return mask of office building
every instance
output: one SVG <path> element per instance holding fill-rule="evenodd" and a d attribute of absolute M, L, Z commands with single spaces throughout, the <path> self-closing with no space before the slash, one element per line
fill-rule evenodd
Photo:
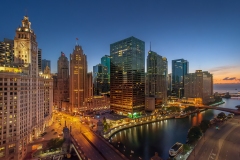
<path fill-rule="evenodd" d="M 4 66 L 4 65 L 6 66 L 11 65 L 14 61 L 14 41 L 10 39 L 4 38 L 5 39 L 1 42 L 0 43 L 0 66 Z"/>
<path fill-rule="evenodd" d="M 157 53 L 150 50 L 148 53 L 147 60 L 147 69 L 146 78 L 145 91 L 146 95 L 145 106 L 145 110 L 147 110 L 151 111 L 155 109 L 155 107 L 161 107 L 162 104 L 166 103 L 167 99 L 167 74 L 168 76 L 167 69 L 167 60 L 166 58 L 159 55 Z M 155 102 L 150 102 L 153 101 Z"/>
<path fill-rule="evenodd" d="M 206 104 L 212 101 L 213 101 L 213 76 L 209 72 L 200 70 L 196 70 L 196 72 L 194 73 L 190 73 L 186 75 L 185 74 L 184 82 L 185 80 L 184 87 L 184 97 L 188 99 L 189 98 L 201 98 L 203 104 Z"/>
<path fill-rule="evenodd" d="M 94 91 L 94 95 L 98 95 L 107 94 L 109 91 L 109 85 L 108 70 L 107 66 L 101 65 L 103 64 L 99 64 L 95 66 L 93 66 L 93 80 L 94 88 L 93 93 Z"/>
<path fill-rule="evenodd" d="M 184 76 L 189 73 L 189 62 L 186 60 L 182 59 L 178 59 L 176 60 L 172 60 L 172 95 L 178 97 L 178 98 L 182 98 L 184 95 Z"/>
<path fill-rule="evenodd" d="M 90 73 L 87 73 L 87 77 L 86 86 L 87 84 L 86 89 L 86 97 L 84 101 L 85 104 L 84 107 L 85 110 L 89 110 L 91 105 L 92 105 L 93 99 L 93 77 L 92 72 L 88 72 Z"/>
<path fill-rule="evenodd" d="M 41 64 L 42 60 L 42 49 L 38 48 L 38 71 L 39 73 L 43 73 L 44 67 L 42 70 L 42 62 Z"/>
<path fill-rule="evenodd" d="M 74 50 L 72 54 L 70 54 L 70 87 L 69 85 L 70 91 L 70 105 L 71 107 L 70 112 L 76 112 L 85 110 L 85 101 L 87 97 L 88 92 L 87 91 L 87 57 L 83 52 L 82 47 L 78 45 L 76 45 Z"/>
<path fill-rule="evenodd" d="M 108 55 L 106 55 L 101 58 L 101 63 L 102 65 L 107 67 L 107 73 L 108 83 L 107 86 L 108 84 L 107 88 L 108 88 L 106 93 L 109 93 L 110 91 L 110 56 Z"/>
<path fill-rule="evenodd" d="M 123 40 L 110 44 L 110 55 L 111 59 L 110 68 L 110 107 L 116 112 L 120 114 L 133 114 L 136 112 L 140 112 L 144 110 L 145 100 L 145 46 L 145 42 L 134 37 L 130 37 Z"/>
<path fill-rule="evenodd" d="M 107 67 L 108 73 L 110 76 L 110 56 L 106 55 L 102 57 L 101 60 L 101 64 Z"/>
<path fill-rule="evenodd" d="M 167 96 L 171 96 L 172 88 L 172 74 L 171 73 L 167 75 L 169 76 L 167 78 L 168 84 L 168 89 Z"/>
<path fill-rule="evenodd" d="M 62 107 L 62 103 L 70 101 L 69 100 L 69 63 L 68 59 L 62 51 L 58 60 L 57 65 L 58 65 L 57 69 L 57 73 L 54 77 L 54 104 L 55 108 L 61 111 L 64 110 L 64 111 L 68 111 L 69 108 L 64 108 Z M 47 66 L 49 65 L 47 64 L 46 64 Z"/>
<path fill-rule="evenodd" d="M 38 138 L 41 133 L 43 133 L 46 127 L 52 123 L 52 83 L 51 76 L 46 72 L 44 77 L 40 77 L 38 74 L 38 46 L 35 33 L 31 28 L 31 23 L 26 15 L 22 21 L 22 26 L 16 29 L 16 34 L 14 40 L 14 50 L 15 56 L 14 61 L 14 65 L 6 67 L 1 66 L 0 79 L 0 120 L 0 159 L 9 160 L 11 159 L 16 160 L 22 160 L 26 156 L 28 144 L 34 139 Z"/>
<path fill-rule="evenodd" d="M 41 61 L 41 71 L 44 72 L 44 71 L 47 66 L 49 67 L 51 73 L 51 61 L 49 60 L 44 59 L 42 60 Z"/>

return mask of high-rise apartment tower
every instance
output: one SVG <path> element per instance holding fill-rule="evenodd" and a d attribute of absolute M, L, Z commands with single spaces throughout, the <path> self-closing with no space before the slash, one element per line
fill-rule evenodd
<path fill-rule="evenodd" d="M 189 98 L 201 98 L 203 103 L 206 104 L 212 101 L 213 89 L 213 76 L 209 72 L 200 70 L 196 70 L 196 72 L 194 73 L 190 73 L 186 75 L 185 74 L 184 82 L 185 80 L 184 87 L 184 97 Z"/>

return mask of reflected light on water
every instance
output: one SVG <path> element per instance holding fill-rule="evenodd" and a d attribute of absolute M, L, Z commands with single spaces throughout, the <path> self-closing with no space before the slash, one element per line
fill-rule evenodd
<path fill-rule="evenodd" d="M 206 110 L 206 111 L 193 115 L 189 116 L 189 118 L 175 119 L 169 119 L 164 121 L 160 121 L 153 123 L 146 124 L 132 128 L 127 129 L 126 134 L 121 134 L 121 137 L 117 132 L 117 138 L 114 134 L 112 142 L 115 144 L 116 149 L 119 149 L 122 153 L 128 157 L 131 154 L 130 151 L 133 150 L 135 154 L 132 154 L 132 159 L 139 159 L 140 156 L 143 159 L 149 159 L 153 156 L 155 151 L 158 152 L 160 157 L 164 159 L 167 159 L 169 155 L 168 150 L 174 143 L 178 142 L 185 143 L 186 139 L 187 133 L 190 127 L 194 125 L 198 125 L 203 119 L 210 120 L 215 116 L 222 111 L 212 110 Z M 117 146 L 119 141 L 120 142 L 126 146 L 126 151 L 123 151 L 123 148 Z M 236 106 L 236 104 L 230 104 L 226 106 Z M 240 104 L 240 101 L 237 102 Z"/>
<path fill-rule="evenodd" d="M 202 116 L 202 112 L 201 114 L 198 114 L 192 118 L 192 126 L 196 126 L 200 124 L 203 118 Z"/>

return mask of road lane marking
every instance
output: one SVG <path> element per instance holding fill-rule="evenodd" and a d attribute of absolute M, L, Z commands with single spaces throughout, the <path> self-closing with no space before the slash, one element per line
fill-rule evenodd
<path fill-rule="evenodd" d="M 210 157 L 212 153 L 213 149 L 212 149 L 208 158 L 208 160 L 209 160 Z"/>

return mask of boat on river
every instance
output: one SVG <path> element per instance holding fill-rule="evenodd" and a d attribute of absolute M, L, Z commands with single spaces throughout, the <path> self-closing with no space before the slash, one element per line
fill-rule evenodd
<path fill-rule="evenodd" d="M 175 116 L 175 118 L 184 118 L 188 116 L 187 114 L 182 114 Z"/>
<path fill-rule="evenodd" d="M 182 152 L 183 148 L 183 144 L 178 142 L 177 142 L 170 148 L 169 153 L 169 155 L 172 157 L 174 157 L 178 154 Z"/>

